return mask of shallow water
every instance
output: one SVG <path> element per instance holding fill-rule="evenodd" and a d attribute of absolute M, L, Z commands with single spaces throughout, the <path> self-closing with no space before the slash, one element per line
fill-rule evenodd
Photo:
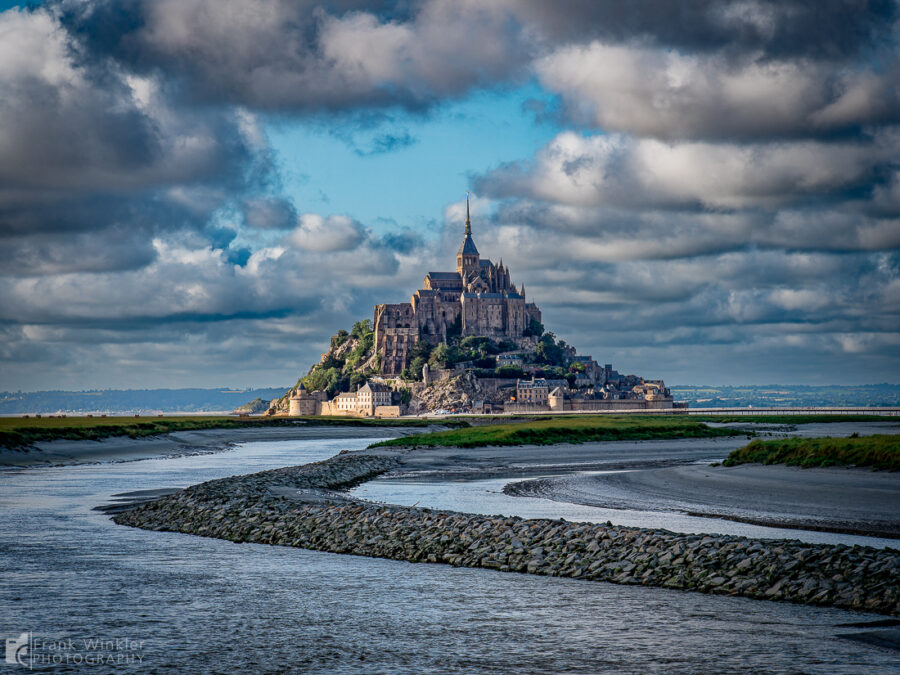
<path fill-rule="evenodd" d="M 10 638 L 31 630 L 38 641 L 71 639 L 85 654 L 81 640 L 91 638 L 143 640 L 141 648 L 125 653 L 142 657 L 115 670 L 159 672 L 448 672 L 599 672 L 886 672 L 895 668 L 897 653 L 834 637 L 859 630 L 835 625 L 883 618 L 867 614 L 679 592 L 347 556 L 119 527 L 93 508 L 119 492 L 190 485 L 208 479 L 327 458 L 342 448 L 365 447 L 367 438 L 248 444 L 218 454 L 120 463 L 0 471 L 0 566 L 0 636 Z M 86 665 L 54 667 L 53 672 L 91 671 Z"/>
<path fill-rule="evenodd" d="M 371 501 L 424 506 L 430 508 L 528 518 L 563 518 L 567 520 L 604 523 L 609 521 L 617 525 L 669 530 L 686 533 L 711 533 L 773 539 L 796 539 L 804 542 L 900 548 L 900 541 L 893 539 L 762 526 L 715 518 L 699 517 L 673 512 L 604 508 L 523 496 L 511 496 L 502 492 L 503 486 L 517 479 L 504 478 L 464 481 L 433 481 L 404 478 L 399 480 L 377 479 L 364 484 L 351 491 L 354 496 Z M 615 472 L 576 472 L 576 475 L 597 475 Z M 528 480 L 546 477 L 529 475 Z"/>

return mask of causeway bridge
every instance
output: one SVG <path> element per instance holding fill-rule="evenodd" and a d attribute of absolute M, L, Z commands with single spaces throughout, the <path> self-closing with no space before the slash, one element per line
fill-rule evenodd
<path fill-rule="evenodd" d="M 900 416 L 900 407 L 753 407 L 708 408 L 679 408 L 656 411 L 662 413 L 673 413 L 705 415 L 712 414 L 745 415 L 862 415 L 885 416 Z"/>
<path fill-rule="evenodd" d="M 744 416 L 835 415 L 900 416 L 900 407 L 838 407 L 834 406 L 820 407 L 794 406 L 790 407 L 729 407 L 689 408 L 683 407 L 651 409 L 577 410 L 556 411 L 540 410 L 521 412 L 495 413 L 488 416 L 537 415 L 620 415 L 624 414 L 645 415 L 717 415 Z M 451 416 L 432 413 L 424 416 L 437 418 Z M 469 415 L 478 413 L 464 413 Z"/>

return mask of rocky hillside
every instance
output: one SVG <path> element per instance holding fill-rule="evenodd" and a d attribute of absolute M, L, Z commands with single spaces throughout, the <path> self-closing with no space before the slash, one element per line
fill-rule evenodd
<path fill-rule="evenodd" d="M 439 410 L 469 410 L 475 401 L 490 403 L 501 403 L 508 399 L 510 391 L 487 385 L 486 381 L 478 377 L 471 371 L 466 371 L 449 379 L 432 382 L 427 386 L 422 383 L 404 383 L 412 393 L 408 411 L 413 414 Z M 516 379 L 510 379 L 509 386 L 514 387 Z"/>
<path fill-rule="evenodd" d="M 294 388 L 302 383 L 307 391 L 325 390 L 331 399 L 340 392 L 352 391 L 366 383 L 368 379 L 378 372 L 378 364 L 374 352 L 374 333 L 369 319 L 355 323 L 350 331 L 340 330 L 331 337 L 329 350 L 323 353 L 319 363 L 312 366 L 305 376 L 301 376 Z M 271 414 L 288 413 L 289 390 L 282 397 L 273 400 L 269 406 Z"/>
<path fill-rule="evenodd" d="M 270 407 L 270 401 L 259 398 L 255 398 L 250 402 L 239 407 L 234 410 L 232 414 L 259 414 L 264 412 Z"/>
<path fill-rule="evenodd" d="M 525 347 L 508 340 L 496 340 L 486 337 L 473 336 L 450 338 L 449 343 L 433 347 L 423 340 L 411 347 L 409 365 L 397 379 L 378 380 L 399 393 L 400 402 L 408 406 L 408 412 L 414 414 L 443 409 L 468 410 L 474 401 L 498 403 L 508 399 L 509 391 L 498 388 L 497 381 L 514 386 L 516 377 L 527 377 L 522 368 L 498 365 L 497 355 L 509 351 L 524 353 L 529 361 L 540 365 L 536 375 L 561 379 L 571 375 L 563 365 L 576 351 L 551 333 L 543 333 L 543 325 L 537 324 L 534 330 L 542 336 L 529 338 Z M 329 349 L 298 381 L 309 392 L 326 391 L 329 399 L 342 392 L 353 391 L 378 375 L 380 364 L 374 349 L 374 333 L 370 320 L 355 322 L 350 331 L 340 330 L 331 339 Z M 272 401 L 267 412 L 271 414 L 286 414 L 289 409 L 289 390 L 281 397 Z M 428 386 L 423 383 L 423 368 L 427 364 L 433 376 Z M 457 368 L 455 376 L 445 379 L 438 375 Z"/>

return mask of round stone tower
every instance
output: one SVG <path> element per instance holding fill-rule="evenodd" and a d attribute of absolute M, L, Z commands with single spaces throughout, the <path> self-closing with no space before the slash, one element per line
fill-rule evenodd
<path fill-rule="evenodd" d="M 289 416 L 299 416 L 303 414 L 301 411 L 301 402 L 302 398 L 300 392 L 305 390 L 301 382 L 292 392 L 289 398 Z"/>

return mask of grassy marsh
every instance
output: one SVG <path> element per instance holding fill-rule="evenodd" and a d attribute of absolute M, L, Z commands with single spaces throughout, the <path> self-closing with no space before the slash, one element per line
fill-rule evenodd
<path fill-rule="evenodd" d="M 466 448 L 488 446 L 536 445 L 549 445 L 559 443 L 581 443 L 595 441 L 666 439 L 745 435 L 746 431 L 710 427 L 704 423 L 687 417 L 610 415 L 558 417 L 475 426 L 388 440 L 376 443 L 369 447 L 399 446 L 408 447 L 461 447 Z"/>
<path fill-rule="evenodd" d="M 310 426 L 327 426 L 331 425 L 352 426 L 427 427 L 436 421 L 401 419 L 368 419 L 337 417 L 256 417 L 246 418 L 230 416 L 94 417 L 43 417 L 17 417 L 0 418 L 0 447 L 26 449 L 35 443 L 56 440 L 99 440 L 119 436 L 136 438 L 181 431 L 213 429 L 273 428 L 299 425 Z M 466 425 L 464 421 L 439 422 L 451 425 Z"/>
<path fill-rule="evenodd" d="M 747 445 L 732 452 L 723 463 L 726 467 L 745 463 L 784 464 L 804 467 L 855 466 L 895 471 L 900 469 L 900 435 L 871 435 L 873 436 L 838 438 L 793 438 L 774 440 L 755 440 Z"/>

